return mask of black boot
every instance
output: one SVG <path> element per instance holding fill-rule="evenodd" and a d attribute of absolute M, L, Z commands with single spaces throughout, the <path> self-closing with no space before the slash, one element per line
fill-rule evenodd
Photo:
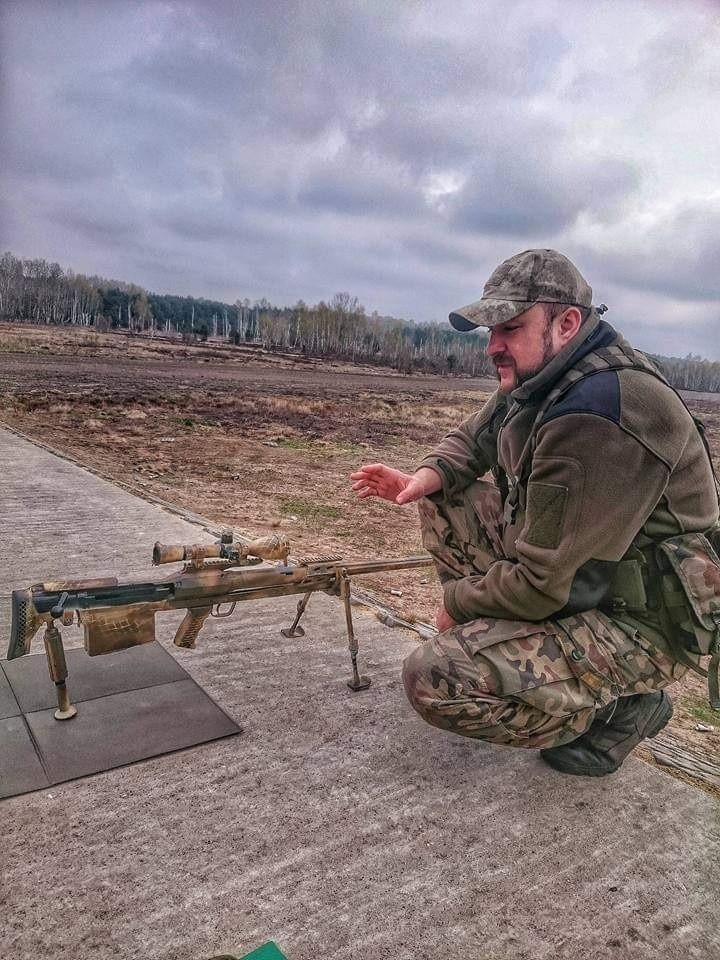
<path fill-rule="evenodd" d="M 619 699 L 598 711 L 590 728 L 576 740 L 564 745 L 540 750 L 540 754 L 545 762 L 560 772 L 588 776 L 602 776 L 615 772 L 629 754 L 643 739 L 654 737 L 670 720 L 673 710 L 671 700 L 663 690 L 649 694 L 638 694 Z"/>

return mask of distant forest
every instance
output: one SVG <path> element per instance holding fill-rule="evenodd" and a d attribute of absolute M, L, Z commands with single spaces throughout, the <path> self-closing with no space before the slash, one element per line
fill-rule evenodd
<path fill-rule="evenodd" d="M 187 340 L 219 338 L 232 342 L 262 345 L 266 349 L 391 367 L 403 373 L 424 372 L 478 376 L 494 374 L 493 368 L 484 351 L 488 336 L 480 333 L 471 337 L 458 333 L 445 324 L 421 324 L 373 313 L 368 315 L 362 305 L 348 293 L 336 293 L 329 301 L 310 306 L 299 300 L 293 307 L 277 307 L 266 301 L 237 300 L 231 304 L 199 298 L 156 294 L 130 283 L 74 273 L 44 259 L 22 260 L 7 252 L 0 259 L 0 319 L 21 322 L 91 326 L 100 331 L 120 328 L 151 337 L 157 333 L 180 336 Z M 720 363 L 691 355 L 684 358 L 655 357 L 673 386 L 680 389 L 720 393 Z"/>

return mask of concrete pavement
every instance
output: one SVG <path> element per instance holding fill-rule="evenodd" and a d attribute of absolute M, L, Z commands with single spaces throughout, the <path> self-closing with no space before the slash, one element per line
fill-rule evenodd
<path fill-rule="evenodd" d="M 244 734 L 0 803 L 2 877 L 0 955 L 15 960 L 43 957 L 198 960 L 223 951 L 240 955 L 273 938 L 291 960 L 378 960 L 541 960 L 545 958 L 705 960 L 720 956 L 720 923 L 715 905 L 720 882 L 720 808 L 712 798 L 631 758 L 617 775 L 599 781 L 561 777 L 534 755 L 454 738 L 424 725 L 406 703 L 398 676 L 402 659 L 418 641 L 412 634 L 383 627 L 369 612 L 355 612 L 363 669 L 374 681 L 365 693 L 350 693 L 342 611 L 337 602 L 319 595 L 308 604 L 305 639 L 285 640 L 278 631 L 291 620 L 296 602 L 291 598 L 241 605 L 232 619 L 211 621 L 194 651 L 178 651 L 169 643 L 178 615 L 167 615 L 160 639 L 212 698 L 244 727 Z M 2 527 L 0 546 L 0 640 L 3 652 L 8 635 L 10 590 L 42 579 L 143 573 L 155 540 L 193 542 L 208 537 L 196 527 L 5 431 L 0 431 Z"/>

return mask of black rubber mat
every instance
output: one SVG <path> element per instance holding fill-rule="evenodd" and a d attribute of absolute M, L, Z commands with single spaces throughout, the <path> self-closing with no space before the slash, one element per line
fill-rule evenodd
<path fill-rule="evenodd" d="M 61 782 L 233 734 L 239 729 L 207 696 L 190 678 L 180 681 L 125 692 L 81 703 L 78 707 L 78 715 L 70 721 L 60 722 L 54 719 L 52 709 L 28 714 L 26 719 L 40 756 L 52 782 Z"/>
<path fill-rule="evenodd" d="M 0 798 L 12 796 L 48 787 L 50 782 L 44 770 L 29 733 L 25 720 L 21 715 L 0 720 Z"/>
<path fill-rule="evenodd" d="M 0 719 L 17 716 L 22 712 L 13 693 L 8 680 L 0 666 Z"/>
<path fill-rule="evenodd" d="M 241 729 L 220 709 L 159 644 L 150 644 L 128 651 L 90 659 L 81 649 L 67 651 L 69 692 L 78 712 L 71 720 L 57 721 L 54 717 L 55 693 L 43 654 L 0 662 L 0 705 L 19 714 L 0 719 L 0 797 L 13 796 L 239 733 Z"/>
<path fill-rule="evenodd" d="M 150 643 L 119 652 L 90 658 L 81 647 L 65 651 L 69 675 L 68 685 L 73 701 L 83 701 L 187 678 L 188 674 L 159 643 Z M 48 673 L 47 661 L 43 653 L 0 663 L 23 714 L 50 708 L 56 705 L 55 690 Z"/>

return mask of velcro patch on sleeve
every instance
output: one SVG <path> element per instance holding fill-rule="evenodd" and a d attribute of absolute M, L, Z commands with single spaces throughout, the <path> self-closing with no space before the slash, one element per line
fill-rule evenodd
<path fill-rule="evenodd" d="M 528 498 L 526 520 L 526 528 L 523 538 L 528 544 L 548 549 L 556 549 L 560 543 L 563 523 L 567 507 L 568 489 L 562 485 L 539 482 L 530 482 L 528 486 Z"/>

